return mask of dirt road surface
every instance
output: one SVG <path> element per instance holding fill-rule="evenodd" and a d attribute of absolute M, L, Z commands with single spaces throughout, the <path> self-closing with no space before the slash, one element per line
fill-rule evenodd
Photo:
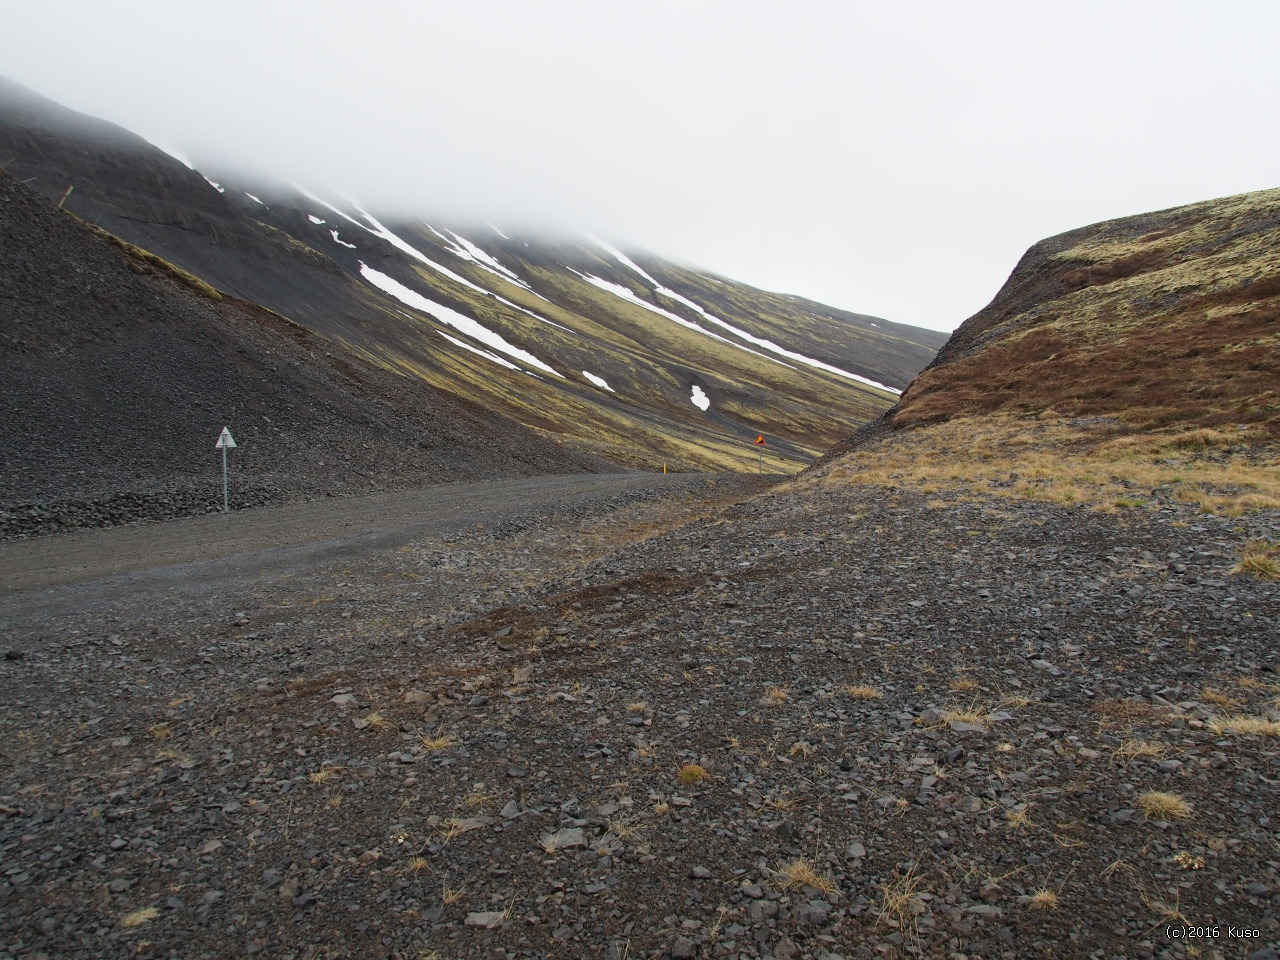
<path fill-rule="evenodd" d="M 52 613 L 69 614 L 132 596 L 178 591 L 187 595 L 211 592 L 232 581 L 296 576 L 337 560 L 351 562 L 426 537 L 454 533 L 528 514 L 578 513 L 622 495 L 649 498 L 692 495 L 711 489 L 702 475 L 625 474 L 553 476 L 433 485 L 411 490 L 294 504 L 158 523 L 86 531 L 34 540 L 0 543 L 0 629 L 12 628 Z"/>

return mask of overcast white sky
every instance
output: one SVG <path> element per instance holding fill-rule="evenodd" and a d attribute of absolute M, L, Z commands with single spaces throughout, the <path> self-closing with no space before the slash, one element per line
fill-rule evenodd
<path fill-rule="evenodd" d="M 202 3 L 4 0 L 0 72 L 47 96 L 182 150 L 201 168 L 240 163 L 318 187 L 332 185 L 377 205 L 441 211 L 508 224 L 536 222 L 580 228 L 763 287 L 930 328 L 950 330 L 991 299 L 1027 246 L 1045 236 L 1104 219 L 1280 184 L 1280 2 L 1026 2 L 671 2 L 415 0 L 206 0 Z"/>

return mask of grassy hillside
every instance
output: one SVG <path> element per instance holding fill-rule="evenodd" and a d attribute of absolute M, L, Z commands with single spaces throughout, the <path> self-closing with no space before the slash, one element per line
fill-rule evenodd
<path fill-rule="evenodd" d="M 1172 498 L 1230 512 L 1280 506 L 1280 192 L 1269 190 L 1094 225 L 1041 242 L 1028 251 L 992 303 L 965 323 L 877 427 L 843 445 L 822 469 L 829 482 L 884 482 L 938 490 L 974 481 L 993 491 L 1122 509 Z"/>

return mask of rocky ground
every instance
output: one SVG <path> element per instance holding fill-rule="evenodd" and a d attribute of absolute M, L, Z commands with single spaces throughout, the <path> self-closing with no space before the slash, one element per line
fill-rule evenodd
<path fill-rule="evenodd" d="M 94 607 L 54 589 L 43 616 L 5 622 L 0 809 L 0 955 L 12 957 L 810 957 L 1274 957 L 1280 938 L 1280 741 L 1224 718 L 1277 719 L 1280 600 L 1275 583 L 1229 573 L 1248 536 L 1280 537 L 1277 518 L 1225 519 L 1166 504 L 1111 513 L 1019 502 L 780 487 L 746 503 L 730 483 L 680 501 L 626 496 L 591 511 L 520 517 L 300 570 L 281 569 L 188 591 L 147 590 Z"/>

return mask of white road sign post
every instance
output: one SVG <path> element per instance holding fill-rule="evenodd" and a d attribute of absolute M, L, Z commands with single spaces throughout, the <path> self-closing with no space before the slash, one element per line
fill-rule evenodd
<path fill-rule="evenodd" d="M 228 464 L 226 450 L 237 447 L 228 427 L 224 426 L 216 444 L 216 449 L 221 449 L 222 454 L 224 500 L 224 513 L 229 512 Z"/>

